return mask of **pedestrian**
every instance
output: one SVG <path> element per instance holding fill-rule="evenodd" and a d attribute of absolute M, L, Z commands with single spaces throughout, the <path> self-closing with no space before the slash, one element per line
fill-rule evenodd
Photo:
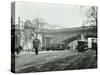
<path fill-rule="evenodd" d="M 38 55 L 38 53 L 40 45 L 40 40 L 36 38 L 36 39 L 33 40 L 33 47 L 35 50 L 35 54 Z"/>
<path fill-rule="evenodd" d="M 23 49 L 22 46 L 19 44 L 17 48 L 14 50 L 17 52 L 17 56 Z"/>

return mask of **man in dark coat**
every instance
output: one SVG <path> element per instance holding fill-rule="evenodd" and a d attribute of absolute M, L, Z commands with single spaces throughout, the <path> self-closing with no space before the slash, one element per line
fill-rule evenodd
<path fill-rule="evenodd" d="M 36 55 L 38 55 L 38 52 L 40 44 L 40 40 L 38 39 L 34 39 L 33 42 L 33 47 L 35 50 Z"/>
<path fill-rule="evenodd" d="M 18 55 L 23 49 L 21 45 L 19 43 L 18 47 L 16 47 L 15 51 L 16 51 Z"/>

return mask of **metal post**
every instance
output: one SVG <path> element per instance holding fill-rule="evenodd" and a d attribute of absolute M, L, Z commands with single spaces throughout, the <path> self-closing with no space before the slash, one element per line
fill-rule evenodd
<path fill-rule="evenodd" d="M 21 20 L 20 22 L 20 17 L 19 15 L 18 19 L 19 31 L 19 45 L 20 43 L 20 39 L 21 41 L 20 36 L 21 38 L 20 28 L 20 24 Z"/>
<path fill-rule="evenodd" d="M 36 18 L 36 40 L 38 37 L 38 18 Z"/>

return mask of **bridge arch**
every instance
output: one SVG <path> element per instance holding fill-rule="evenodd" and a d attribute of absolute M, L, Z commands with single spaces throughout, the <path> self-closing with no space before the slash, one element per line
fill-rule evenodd
<path fill-rule="evenodd" d="M 79 27 L 77 28 L 62 29 L 57 29 L 51 30 L 47 30 L 43 33 L 45 33 L 44 38 L 45 36 L 44 41 L 45 39 L 48 40 L 45 38 L 50 38 L 49 42 L 50 46 L 53 44 L 60 44 L 64 43 L 64 47 L 66 48 L 68 44 L 80 38 L 81 38 L 81 34 L 84 34 L 85 36 L 88 35 L 97 35 L 94 28 L 86 27 L 84 29 L 81 27 Z M 84 31 L 84 32 L 83 33 L 83 31 Z"/>
<path fill-rule="evenodd" d="M 68 45 L 74 41 L 77 40 L 81 37 L 81 34 L 77 34 L 77 35 L 71 37 L 66 39 L 66 40 L 63 41 L 65 47 L 66 49 Z"/>

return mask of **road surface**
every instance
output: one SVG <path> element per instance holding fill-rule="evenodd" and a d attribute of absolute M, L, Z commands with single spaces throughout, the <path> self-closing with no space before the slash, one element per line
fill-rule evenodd
<path fill-rule="evenodd" d="M 48 51 L 40 52 L 39 55 L 35 55 L 35 53 L 23 53 L 17 56 L 16 55 L 15 63 L 16 61 L 15 69 L 16 67 L 15 71 L 18 73 L 33 72 L 39 72 L 48 71 L 52 71 L 67 70 L 81 69 L 96 68 L 97 66 L 97 62 L 95 54 L 95 52 L 91 50 L 83 52 L 78 52 L 74 50 L 66 50 L 62 51 Z"/>

